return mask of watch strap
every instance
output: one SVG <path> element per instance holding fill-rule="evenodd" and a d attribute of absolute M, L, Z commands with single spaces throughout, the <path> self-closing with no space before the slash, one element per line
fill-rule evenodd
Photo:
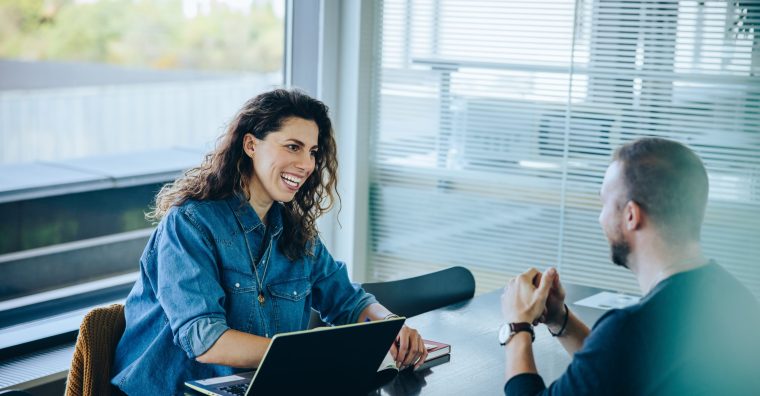
<path fill-rule="evenodd" d="M 514 323 L 509 323 L 510 331 L 511 332 L 510 339 L 516 334 L 523 331 L 531 333 L 531 342 L 535 341 L 535 333 L 532 324 L 527 322 L 512 322 Z"/>

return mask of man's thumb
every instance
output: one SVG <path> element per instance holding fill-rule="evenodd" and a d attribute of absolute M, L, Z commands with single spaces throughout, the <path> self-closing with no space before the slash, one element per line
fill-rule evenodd
<path fill-rule="evenodd" d="M 555 279 L 557 275 L 556 270 L 552 267 L 547 270 L 541 277 L 538 289 L 542 297 L 547 298 Z"/>

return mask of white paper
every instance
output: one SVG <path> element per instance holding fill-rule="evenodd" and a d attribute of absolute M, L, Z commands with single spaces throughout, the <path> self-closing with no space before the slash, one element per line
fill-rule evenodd
<path fill-rule="evenodd" d="M 381 371 L 385 369 L 397 369 L 395 361 L 390 352 L 388 352 L 385 357 L 381 363 L 379 368 L 378 371 Z"/>
<path fill-rule="evenodd" d="M 231 376 L 217 377 L 204 380 L 195 381 L 200 384 L 207 386 L 225 382 L 230 382 L 239 380 L 243 380 L 246 378 L 236 375 L 229 375 Z"/>
<path fill-rule="evenodd" d="M 633 305 L 639 302 L 640 297 L 637 297 L 623 294 L 608 292 L 604 291 L 575 302 L 575 305 L 583 306 L 605 310 L 616 308 L 624 308 L 628 306 Z"/>

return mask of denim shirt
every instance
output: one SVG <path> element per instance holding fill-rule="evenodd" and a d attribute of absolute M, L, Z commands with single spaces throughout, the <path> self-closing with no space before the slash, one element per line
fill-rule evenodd
<path fill-rule="evenodd" d="M 181 392 L 184 381 L 226 375 L 248 370 L 198 362 L 194 359 L 206 352 L 226 330 L 231 329 L 271 338 L 278 333 L 302 330 L 307 327 L 312 307 L 318 311 L 325 322 L 335 324 L 355 323 L 365 307 L 376 302 L 375 298 L 350 282 L 345 264 L 334 260 L 318 238 L 309 248 L 312 253 L 293 261 L 289 260 L 277 245 L 282 232 L 282 204 L 274 203 L 267 215 L 269 228 L 262 223 L 253 209 L 239 194 L 226 199 L 213 201 L 190 201 L 170 209 L 151 236 L 140 260 L 140 276 L 127 298 L 125 307 L 126 329 L 118 345 L 112 369 L 112 383 L 129 395 L 167 395 Z M 251 260 L 257 260 L 259 283 Z M 258 300 L 260 291 L 266 300 L 261 305 Z"/>

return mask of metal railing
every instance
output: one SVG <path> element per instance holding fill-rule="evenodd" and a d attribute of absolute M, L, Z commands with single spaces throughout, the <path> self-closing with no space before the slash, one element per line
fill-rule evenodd
<path fill-rule="evenodd" d="M 75 87 L 47 89 L 0 91 L 0 164 L 40 161 L 52 161 L 86 156 L 116 154 L 181 146 L 211 147 L 216 137 L 222 133 L 226 124 L 247 99 L 282 82 L 280 74 L 274 73 L 207 80 Z"/>

